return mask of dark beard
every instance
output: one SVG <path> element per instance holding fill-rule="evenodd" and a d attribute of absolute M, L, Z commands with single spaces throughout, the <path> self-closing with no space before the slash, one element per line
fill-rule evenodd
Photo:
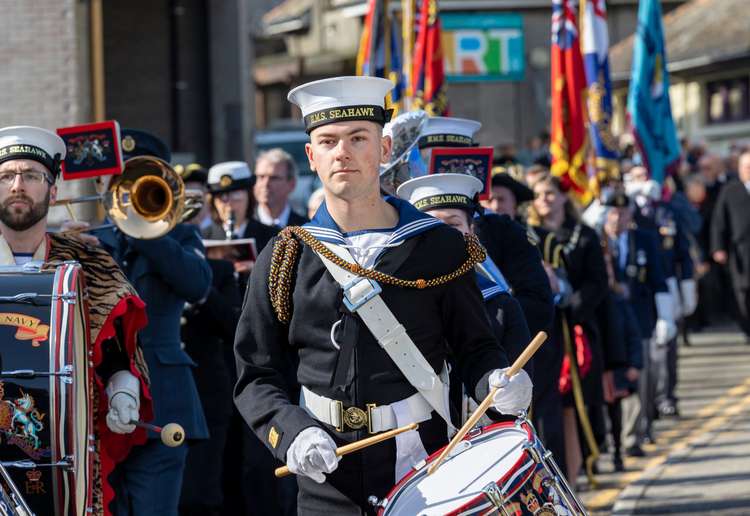
<path fill-rule="evenodd" d="M 46 217 L 48 213 L 50 200 L 50 190 L 48 189 L 44 200 L 39 203 L 35 203 L 27 196 L 23 195 L 11 197 L 5 201 L 0 209 L 0 221 L 9 228 L 15 231 L 19 232 L 27 230 Z M 22 199 L 28 202 L 31 207 L 28 211 L 23 212 L 19 212 L 9 207 L 12 202 L 19 199 Z"/>

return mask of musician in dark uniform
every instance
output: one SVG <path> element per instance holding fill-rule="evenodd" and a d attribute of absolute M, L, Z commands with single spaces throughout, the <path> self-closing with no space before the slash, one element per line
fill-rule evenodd
<path fill-rule="evenodd" d="M 484 211 L 478 203 L 478 197 L 484 186 L 480 180 L 467 174 L 441 173 L 411 179 L 402 184 L 397 191 L 398 196 L 407 200 L 418 209 L 439 219 L 464 234 L 473 233 L 474 214 Z M 530 340 L 528 327 L 519 303 L 510 293 L 510 289 L 502 274 L 488 256 L 484 262 L 476 266 L 476 277 L 496 339 L 508 356 L 510 362 L 516 360 Z M 461 392 L 457 389 L 450 399 L 459 410 L 461 418 L 465 419 L 469 414 L 466 407 L 471 406 L 460 399 Z M 529 361 L 523 368 L 533 377 L 533 361 Z M 460 387 L 460 381 L 452 382 L 452 386 Z"/>
<path fill-rule="evenodd" d="M 655 393 L 658 369 L 653 362 L 666 355 L 666 345 L 676 334 L 674 302 L 666 284 L 663 268 L 663 262 L 658 249 L 658 239 L 655 232 L 633 227 L 633 212 L 635 208 L 624 193 L 615 193 L 603 202 L 606 208 L 603 237 L 611 255 L 618 290 L 631 306 L 639 324 L 640 334 L 643 339 L 643 370 L 637 379 L 639 396 L 631 395 L 622 400 L 623 443 L 630 456 L 643 456 L 642 444 L 650 436 L 652 423 L 656 412 Z M 637 374 L 628 380 L 635 383 Z"/>
<path fill-rule="evenodd" d="M 56 133 L 29 125 L 0 128 L 0 266 L 22 266 L 34 261 L 51 265 L 74 260 L 81 265 L 87 289 L 88 322 L 90 334 L 89 351 L 95 374 L 92 380 L 90 415 L 93 419 L 92 438 L 98 442 L 91 446 L 92 476 L 77 480 L 91 487 L 93 516 L 109 516 L 112 491 L 108 477 L 115 465 L 127 457 L 129 451 L 146 440 L 145 430 L 135 427 L 132 421 L 152 419 L 151 397 L 148 387 L 148 372 L 140 354 L 136 333 L 146 324 L 144 304 L 111 257 L 99 247 L 92 247 L 77 234 L 47 233 L 47 216 L 50 205 L 57 199 L 57 182 L 62 161 L 66 155 L 66 144 Z"/>
<path fill-rule="evenodd" d="M 728 183 L 721 191 L 718 198 L 711 225 L 711 250 L 713 259 L 720 265 L 728 267 L 738 308 L 737 320 L 746 337 L 746 343 L 750 344 L 750 217 L 748 211 L 750 196 L 750 152 L 745 151 L 740 157 L 738 167 L 739 180 Z"/>
<path fill-rule="evenodd" d="M 180 504 L 180 516 L 204 515 L 208 516 L 220 514 L 224 503 L 224 458 L 228 431 L 233 412 L 232 393 L 234 373 L 233 361 L 229 361 L 241 305 L 241 300 L 237 278 L 231 261 L 224 259 L 227 247 L 231 248 L 231 243 L 222 246 L 206 244 L 207 261 L 212 270 L 212 284 L 207 296 L 199 302 L 186 304 L 181 321 L 181 335 L 186 351 L 196 364 L 193 372 L 209 430 L 208 440 L 195 443 L 189 449 L 184 473 Z M 188 166 L 182 175 L 186 188 L 205 190 L 208 174 L 205 169 Z M 204 214 L 208 209 L 203 210 L 186 223 L 200 226 Z"/>
<path fill-rule="evenodd" d="M 208 437 L 208 431 L 192 372 L 195 363 L 182 348 L 180 333 L 180 319 L 185 302 L 195 303 L 205 299 L 211 284 L 211 270 L 205 258 L 203 245 L 194 225 L 179 224 L 166 235 L 152 240 L 135 239 L 114 230 L 103 230 L 95 232 L 105 250 L 111 253 L 147 304 L 148 324 L 141 334 L 145 358 L 150 371 L 155 415 L 154 423 L 161 426 L 175 421 L 183 426 L 188 440 L 200 440 Z M 187 451 L 187 447 L 168 448 L 161 443 L 158 434 L 151 432 L 148 443 L 133 450 L 127 460 L 119 465 L 111 477 L 116 491 L 114 512 L 117 516 L 130 515 L 176 515 Z M 146 132 L 124 129 L 122 133 L 122 147 L 125 160 L 138 156 L 153 156 L 169 162 L 169 148 L 158 138 Z"/>
<path fill-rule="evenodd" d="M 472 270 L 485 257 L 478 243 L 397 198 L 380 196 L 378 164 L 387 160 L 391 142 L 381 134 L 387 115 L 383 103 L 393 84 L 385 79 L 361 76 L 324 79 L 292 89 L 288 97 L 301 108 L 312 142 L 305 147 L 311 166 L 323 183 L 326 200 L 311 222 L 299 229 L 286 228 L 260 256 L 253 270 L 235 342 L 239 376 L 234 401 L 250 427 L 278 459 L 298 475 L 298 514 L 359 514 L 376 510 L 368 504 L 368 496 L 382 498 L 406 471 L 447 442 L 446 361 L 451 351 L 465 388 L 478 400 L 484 399 L 491 385 L 502 385 L 492 404 L 499 412 L 514 413 L 529 406 L 531 391 L 530 379 L 524 371 L 508 380 L 502 373 L 508 362 L 492 332 Z M 417 421 L 420 428 L 342 459 L 335 456 L 336 446 Z M 287 377 L 294 374 L 303 388 L 299 400 L 290 399 Z"/>
<path fill-rule="evenodd" d="M 483 216 L 476 218 L 475 231 L 488 254 L 507 280 L 514 296 L 520 303 L 532 335 L 549 329 L 553 314 L 553 303 L 548 278 L 543 268 L 540 254 L 534 243 L 527 237 L 525 228 L 516 222 L 509 215 L 486 212 Z M 432 147 L 471 147 L 476 145 L 474 135 L 482 127 L 480 122 L 472 120 L 447 117 L 433 117 L 428 119 L 418 143 L 423 161 L 429 166 Z"/>

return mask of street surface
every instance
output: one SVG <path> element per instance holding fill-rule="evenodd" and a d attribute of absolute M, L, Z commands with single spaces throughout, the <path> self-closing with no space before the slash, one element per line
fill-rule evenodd
<path fill-rule="evenodd" d="M 744 344 L 744 337 L 730 326 L 690 335 L 691 347 L 680 346 L 678 395 L 681 417 L 658 420 L 655 425 L 655 443 L 644 446 L 646 458 L 625 458 L 626 473 L 614 474 L 610 456 L 604 454 L 599 461 L 598 487 L 592 490 L 585 487 L 585 479 L 579 479 L 579 494 L 592 514 L 641 515 L 683 514 L 750 515 L 750 346 Z"/>

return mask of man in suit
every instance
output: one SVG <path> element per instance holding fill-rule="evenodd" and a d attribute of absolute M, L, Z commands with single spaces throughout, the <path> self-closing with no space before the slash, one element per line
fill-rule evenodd
<path fill-rule="evenodd" d="M 173 230 L 160 238 L 143 240 L 132 238 L 116 230 L 97 231 L 96 235 L 104 248 L 114 257 L 147 305 L 148 325 L 140 334 L 145 358 L 149 369 L 156 425 L 162 426 L 175 421 L 183 426 L 188 440 L 207 439 L 208 431 L 192 372 L 195 364 L 182 348 L 180 334 L 180 319 L 185 302 L 196 303 L 207 295 L 211 282 L 211 270 L 205 259 L 203 246 L 195 226 L 179 223 Z M 188 447 L 168 448 L 161 443 L 158 434 L 149 431 L 149 440 L 145 445 L 134 448 L 128 458 L 116 468 L 111 477 L 116 494 L 113 511 L 117 516 L 132 515 L 176 516 Z M 122 147 L 126 160 L 136 156 L 155 156 L 168 163 L 170 158 L 169 148 L 156 137 L 145 132 L 124 129 Z"/>
<path fill-rule="evenodd" d="M 292 211 L 288 200 L 296 185 L 297 173 L 297 167 L 291 155 L 280 148 L 274 148 L 260 154 L 256 161 L 255 167 L 253 191 L 257 204 L 254 215 L 261 223 L 282 228 L 288 225 L 297 226 L 309 222 L 307 218 Z"/>
<path fill-rule="evenodd" d="M 747 210 L 750 200 L 750 151 L 746 151 L 739 157 L 739 181 L 733 181 L 724 186 L 719 195 L 714 212 L 711 227 L 711 245 L 712 257 L 716 263 L 728 267 L 738 307 L 738 322 L 746 336 L 746 342 L 750 344 L 750 217 Z"/>

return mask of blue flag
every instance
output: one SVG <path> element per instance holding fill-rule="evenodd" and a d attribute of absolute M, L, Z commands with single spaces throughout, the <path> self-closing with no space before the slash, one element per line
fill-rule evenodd
<path fill-rule="evenodd" d="M 665 178 L 678 164 L 680 153 L 676 130 L 672 116 L 669 94 L 669 80 L 660 2 L 656 0 L 640 0 L 639 7 L 637 32 L 635 36 L 630 87 L 627 108 L 629 118 L 644 165 L 649 170 L 651 178 L 662 184 Z"/>

